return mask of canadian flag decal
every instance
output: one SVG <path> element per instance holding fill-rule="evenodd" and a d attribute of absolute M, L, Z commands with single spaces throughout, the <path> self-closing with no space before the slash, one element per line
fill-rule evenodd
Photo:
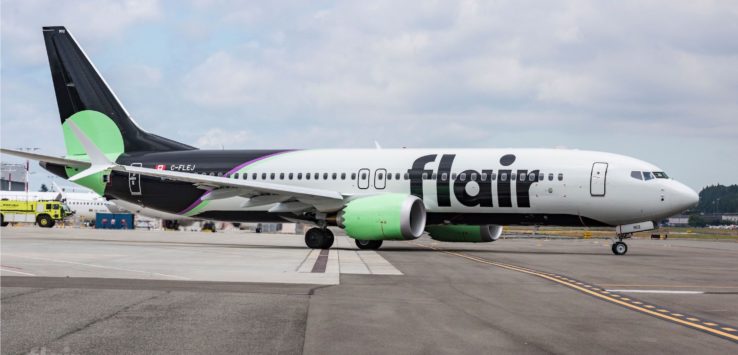
<path fill-rule="evenodd" d="M 157 166 L 156 164 L 156 170 L 166 170 L 166 165 L 162 164 L 158 164 Z"/>

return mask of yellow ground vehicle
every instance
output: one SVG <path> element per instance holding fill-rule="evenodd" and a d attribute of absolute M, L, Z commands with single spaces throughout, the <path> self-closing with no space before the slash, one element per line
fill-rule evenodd
<path fill-rule="evenodd" d="M 0 203 L 0 225 L 6 226 L 11 222 L 16 222 L 35 223 L 42 227 L 49 228 L 53 227 L 57 221 L 61 221 L 72 213 L 67 205 L 59 201 L 29 201 L 7 200 L 2 200 Z"/>

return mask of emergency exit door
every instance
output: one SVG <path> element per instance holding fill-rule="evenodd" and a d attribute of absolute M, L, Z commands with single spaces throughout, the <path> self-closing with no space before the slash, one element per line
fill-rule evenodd
<path fill-rule="evenodd" d="M 139 196 L 142 194 L 141 185 L 141 179 L 140 174 L 130 173 L 129 174 L 129 190 L 132 196 Z M 132 163 L 131 166 L 138 167 L 142 167 L 142 163 Z"/>
<path fill-rule="evenodd" d="M 608 164 L 603 162 L 595 162 L 592 167 L 591 174 L 590 188 L 591 196 L 605 196 L 606 190 L 606 177 L 608 166 Z"/>

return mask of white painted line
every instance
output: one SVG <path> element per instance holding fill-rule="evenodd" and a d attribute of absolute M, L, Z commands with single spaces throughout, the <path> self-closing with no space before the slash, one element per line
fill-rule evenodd
<path fill-rule="evenodd" d="M 643 293 L 666 294 L 704 294 L 704 291 L 695 291 L 673 290 L 660 290 L 630 289 L 608 289 L 607 291 L 613 292 L 630 293 Z"/>
<path fill-rule="evenodd" d="M 7 269 L 3 268 L 0 268 L 0 271 L 4 271 L 14 273 L 20 274 L 28 276 L 37 276 L 34 274 L 28 273 L 12 270 Z"/>
<path fill-rule="evenodd" d="M 166 277 L 179 279 L 186 280 L 191 280 L 185 277 L 154 272 L 122 268 L 85 263 L 56 259 L 43 258 L 23 256 L 17 255 L 9 255 L 7 256 L 16 257 L 37 260 L 47 261 L 59 263 L 64 263 L 104 269 L 108 269 L 129 272 L 163 276 Z"/>
<path fill-rule="evenodd" d="M 320 255 L 321 249 L 313 249 L 309 251 L 307 256 L 303 262 L 298 268 L 297 272 L 302 273 L 311 273 L 313 267 L 319 255 Z"/>
<path fill-rule="evenodd" d="M 340 273 L 345 274 L 370 274 L 370 272 L 366 265 L 361 259 L 356 251 L 352 250 L 344 250 L 338 249 L 338 253 L 340 269 Z"/>

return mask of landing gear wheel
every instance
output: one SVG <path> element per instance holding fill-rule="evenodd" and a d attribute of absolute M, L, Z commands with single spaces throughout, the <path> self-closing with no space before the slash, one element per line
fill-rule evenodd
<path fill-rule="evenodd" d="M 382 240 L 355 240 L 355 242 L 358 248 L 364 250 L 376 250 L 380 248 L 383 242 Z"/>
<path fill-rule="evenodd" d="M 5 227 L 9 224 L 9 222 L 5 222 L 4 219 L 4 217 L 1 213 L 0 216 L 0 226 Z"/>
<path fill-rule="evenodd" d="M 332 232 L 328 229 L 316 228 L 311 228 L 306 232 L 305 237 L 305 242 L 308 247 L 312 249 L 329 249 L 333 245 L 334 241 L 334 236 Z"/>
<path fill-rule="evenodd" d="M 37 224 L 41 227 L 46 228 L 50 228 L 54 226 L 53 221 L 50 216 L 46 215 L 47 214 L 42 214 L 37 217 Z"/>
<path fill-rule="evenodd" d="M 620 241 L 613 243 L 612 248 L 611 246 L 612 252 L 616 255 L 622 255 L 626 254 L 628 249 L 627 244 L 621 241 Z"/>

